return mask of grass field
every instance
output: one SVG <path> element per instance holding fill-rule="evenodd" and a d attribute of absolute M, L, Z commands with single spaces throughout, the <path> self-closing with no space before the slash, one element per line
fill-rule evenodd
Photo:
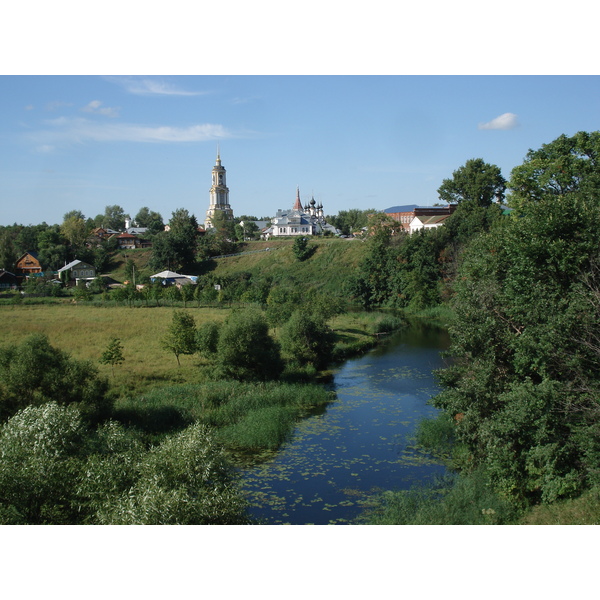
<path fill-rule="evenodd" d="M 120 394 L 134 394 L 154 386 L 185 382 L 198 383 L 205 380 L 204 371 L 207 365 L 197 355 L 180 357 L 181 367 L 177 366 L 175 356 L 162 349 L 159 343 L 171 323 L 173 311 L 171 307 L 134 308 L 63 304 L 0 307 L 0 317 L 2 321 L 2 344 L 14 344 L 33 333 L 45 333 L 52 345 L 68 352 L 75 358 L 89 360 L 97 366 L 101 374 L 106 375 Z M 123 346 L 124 363 L 116 367 L 113 379 L 109 365 L 101 365 L 98 360 L 113 336 L 119 338 Z M 198 324 L 208 321 L 222 322 L 228 314 L 227 310 L 206 308 L 198 309 L 188 308 Z"/>
<path fill-rule="evenodd" d="M 1 345 L 19 343 L 30 334 L 42 333 L 47 336 L 51 345 L 70 353 L 73 358 L 91 361 L 110 381 L 112 386 L 121 397 L 134 396 L 151 388 L 183 383 L 202 383 L 210 378 L 211 365 L 197 355 L 179 357 L 182 365 L 178 367 L 175 356 L 161 348 L 160 342 L 170 326 L 174 309 L 170 307 L 146 307 L 104 306 L 97 304 L 86 304 L 56 303 L 54 304 L 8 305 L 0 306 L 0 318 L 3 323 Z M 373 335 L 382 316 L 376 313 L 349 313 L 334 318 L 330 323 L 337 335 L 340 344 L 351 349 L 373 344 Z M 99 364 L 100 357 L 113 337 L 119 338 L 123 346 L 124 363 L 114 368 L 114 378 L 110 366 Z M 187 307 L 187 311 L 193 316 L 198 326 L 207 321 L 222 322 L 229 313 L 229 309 Z"/>

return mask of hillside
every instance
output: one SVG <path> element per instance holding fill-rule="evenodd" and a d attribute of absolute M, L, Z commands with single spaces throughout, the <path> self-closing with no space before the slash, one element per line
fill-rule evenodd
<path fill-rule="evenodd" d="M 252 242 L 247 244 L 243 251 L 252 253 L 210 260 L 204 265 L 203 274 L 209 272 L 217 276 L 230 276 L 236 273 L 246 272 L 256 276 L 270 276 L 278 280 L 291 280 L 310 283 L 323 291 L 337 293 L 349 276 L 353 274 L 362 257 L 365 247 L 361 241 L 354 239 L 325 238 L 311 240 L 310 244 L 315 246 L 315 252 L 307 261 L 299 262 L 292 252 L 293 239 L 262 242 Z"/>
<path fill-rule="evenodd" d="M 228 277 L 242 272 L 249 273 L 254 277 L 272 276 L 276 280 L 291 280 L 299 282 L 308 282 L 323 291 L 335 294 L 339 292 L 347 278 L 355 272 L 366 247 L 359 239 L 315 238 L 310 241 L 310 246 L 315 245 L 315 252 L 307 261 L 299 262 L 292 252 L 293 239 L 249 242 L 241 245 L 239 255 L 210 259 L 199 263 L 196 272 L 185 273 L 191 275 L 210 275 Z M 117 252 L 111 263 L 111 271 L 105 274 L 120 282 L 129 279 L 124 265 L 128 259 L 133 260 L 140 275 L 152 275 L 147 265 L 151 255 L 150 249 Z"/>

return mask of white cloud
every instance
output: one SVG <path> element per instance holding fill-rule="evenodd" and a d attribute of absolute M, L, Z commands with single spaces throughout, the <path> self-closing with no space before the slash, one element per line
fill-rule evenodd
<path fill-rule="evenodd" d="M 485 123 L 479 123 L 478 129 L 483 130 L 511 130 L 518 126 L 517 115 L 513 113 L 505 113 Z"/>
<path fill-rule="evenodd" d="M 235 137 L 220 124 L 199 124 L 186 127 L 158 126 L 148 126 L 132 124 L 110 124 L 94 122 L 83 118 L 62 118 L 47 121 L 49 128 L 41 131 L 30 133 L 27 137 L 37 145 L 38 151 L 54 146 L 90 142 L 126 142 L 159 143 L 200 142 Z"/>
<path fill-rule="evenodd" d="M 138 95 L 158 95 L 181 96 L 192 96 L 203 95 L 207 93 L 202 91 L 188 91 L 180 89 L 173 85 L 158 79 L 152 78 L 108 77 L 107 79 L 124 87 L 127 92 Z"/>
<path fill-rule="evenodd" d="M 80 110 L 84 112 L 106 116 L 111 117 L 117 117 L 119 113 L 120 108 L 104 107 L 102 106 L 102 102 L 98 100 L 94 100 Z"/>

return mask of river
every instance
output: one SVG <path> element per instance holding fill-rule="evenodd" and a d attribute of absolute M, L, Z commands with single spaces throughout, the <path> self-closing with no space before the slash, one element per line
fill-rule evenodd
<path fill-rule="evenodd" d="M 333 385 L 338 397 L 323 413 L 305 419 L 298 424 L 290 440 L 277 452 L 253 467 L 242 470 L 242 488 L 251 504 L 250 514 L 264 524 L 348 524 L 354 522 L 372 502 L 374 495 L 387 489 L 408 489 L 417 482 L 426 482 L 445 471 L 440 463 L 411 446 L 411 437 L 419 420 L 435 414 L 437 410 L 427 404 L 427 400 L 440 391 L 432 372 L 444 365 L 440 352 L 448 348 L 449 338 L 444 329 L 417 321 L 362 357 L 347 361 L 335 371 Z"/>

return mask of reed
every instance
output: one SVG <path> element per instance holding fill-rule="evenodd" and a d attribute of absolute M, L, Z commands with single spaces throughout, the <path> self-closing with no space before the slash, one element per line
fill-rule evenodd
<path fill-rule="evenodd" d="M 188 384 L 155 389 L 144 395 L 122 399 L 116 405 L 115 418 L 125 424 L 134 426 L 148 434 L 155 435 L 188 426 L 191 422 L 199 422 L 217 430 L 217 438 L 231 449 L 277 448 L 291 432 L 294 422 L 316 407 L 323 406 L 333 399 L 333 394 L 317 384 L 294 384 L 277 382 L 255 383 L 232 381 L 217 381 L 200 385 Z"/>

